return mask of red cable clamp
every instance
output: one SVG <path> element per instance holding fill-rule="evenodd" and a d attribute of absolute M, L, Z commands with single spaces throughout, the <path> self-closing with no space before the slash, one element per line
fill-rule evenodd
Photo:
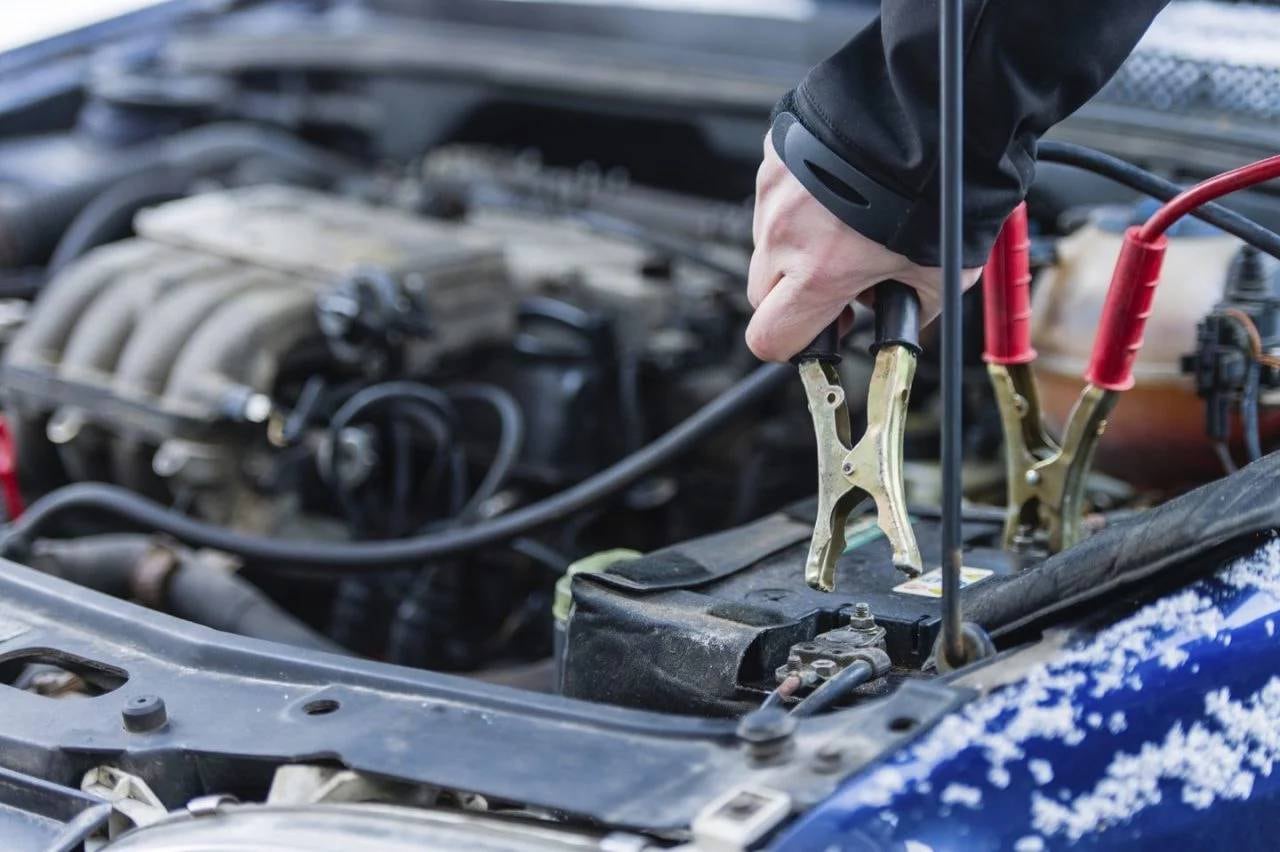
<path fill-rule="evenodd" d="M 984 358 L 988 363 L 1006 366 L 1029 363 L 1035 359 L 1036 353 L 1031 344 L 1030 257 L 1030 244 L 1027 207 L 1022 202 L 1012 211 L 1000 230 L 983 273 L 985 348 Z"/>
<path fill-rule="evenodd" d="M 8 520 L 15 520 L 26 510 L 19 486 L 17 468 L 17 459 L 12 435 L 6 418 L 0 415 L 0 494 L 3 498 Z"/>
<path fill-rule="evenodd" d="M 1088 382 L 1109 391 L 1126 391 L 1134 385 L 1132 366 L 1142 345 L 1145 326 L 1150 315 L 1168 241 L 1162 233 L 1149 240 L 1144 237 L 1140 228 L 1131 226 L 1126 232 L 1104 305 L 1088 368 L 1085 377 Z"/>

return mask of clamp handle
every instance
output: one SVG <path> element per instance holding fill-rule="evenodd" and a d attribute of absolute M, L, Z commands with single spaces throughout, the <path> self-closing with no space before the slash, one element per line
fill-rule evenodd
<path fill-rule="evenodd" d="M 1142 345 L 1146 322 L 1150 316 L 1168 242 L 1163 234 L 1147 241 L 1142 235 L 1141 228 L 1131 227 L 1126 232 L 1104 305 L 1097 334 L 1085 378 L 1091 384 L 1109 391 L 1126 391 L 1134 385 L 1133 364 Z"/>
<path fill-rule="evenodd" d="M 880 349 L 890 346 L 902 346 L 916 355 L 920 355 L 920 299 L 914 288 L 895 280 L 885 280 L 873 289 L 875 310 L 874 340 L 870 350 L 875 355 Z"/>
<path fill-rule="evenodd" d="M 808 346 L 793 357 L 792 362 L 797 365 L 811 361 L 832 365 L 839 364 L 841 360 L 839 348 L 841 338 L 839 328 L 839 318 L 827 326 Z"/>
<path fill-rule="evenodd" d="M 903 346 L 917 356 L 921 351 L 919 340 L 920 328 L 920 299 L 914 288 L 895 280 L 886 280 L 873 288 L 875 313 L 874 339 L 870 349 L 873 355 L 886 346 Z M 829 325 L 804 349 L 792 358 L 792 362 L 798 365 L 813 360 L 825 364 L 837 364 L 841 361 L 839 323 L 838 319 Z"/>
<path fill-rule="evenodd" d="M 1037 356 L 1031 344 L 1030 255 L 1029 225 L 1026 204 L 1021 202 L 1005 221 L 998 235 L 983 273 L 985 350 L 983 359 L 990 364 L 1008 366 L 1031 363 Z"/>

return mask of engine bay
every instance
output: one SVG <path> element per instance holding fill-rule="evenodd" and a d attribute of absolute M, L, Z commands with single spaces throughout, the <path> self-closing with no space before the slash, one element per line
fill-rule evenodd
<path fill-rule="evenodd" d="M 229 840 L 293 835 L 301 849 L 386 829 L 392 848 L 748 848 L 962 706 L 1060 652 L 1266 541 L 1280 509 L 1270 483 L 1280 422 L 1280 264 L 1229 216 L 1280 226 L 1280 200 L 1267 189 L 1245 192 L 1210 222 L 1187 218 L 1167 232 L 1167 258 L 1132 385 L 1071 471 L 1074 526 L 1045 532 L 1039 478 L 1057 441 L 1026 430 L 1027 468 L 1011 463 L 1008 410 L 1043 409 L 1048 432 L 1069 432 L 1117 253 L 1162 196 L 1081 153 L 1084 142 L 1181 186 L 1259 139 L 1246 104 L 1192 104 L 1178 133 L 1158 124 L 1141 88 L 1155 54 L 1139 52 L 1103 97 L 1053 137 L 1025 211 L 1035 386 L 983 353 L 983 287 L 965 295 L 963 567 L 958 594 L 986 658 L 976 674 L 939 659 L 943 584 L 940 346 L 936 326 L 924 327 L 904 427 L 902 478 L 923 572 L 904 574 L 867 498 L 848 506 L 832 594 L 805 586 L 806 553 L 818 516 L 813 422 L 793 365 L 759 365 L 742 342 L 751 311 L 743 286 L 752 248 L 751 173 L 768 107 L 792 67 L 820 56 L 835 31 L 875 12 L 851 2 L 804 21 L 572 5 L 559 33 L 528 28 L 533 5 L 257 2 L 131 19 L 86 41 L 11 59 L 26 100 L 0 104 L 0 488 L 5 516 L 0 583 L 0 782 L 28 794 L 65 848 L 178 848 L 214 813 Z M 838 367 L 855 435 L 873 421 L 865 390 L 877 380 L 871 312 L 860 311 Z M 784 31 L 770 66 L 758 67 L 714 41 L 716 26 L 734 26 L 738 43 Z M 699 104 L 682 80 L 718 79 L 721 100 Z M 832 706 L 805 703 L 850 676 L 859 681 Z M 619 40 L 659 21 L 664 43 Z M 1172 23 L 1154 37 L 1170 56 Z"/>

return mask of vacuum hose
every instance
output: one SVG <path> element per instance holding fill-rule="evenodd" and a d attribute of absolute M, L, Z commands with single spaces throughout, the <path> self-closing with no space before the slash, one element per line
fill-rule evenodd
<path fill-rule="evenodd" d="M 400 566 L 410 567 L 510 540 L 591 507 L 655 472 L 790 384 L 795 372 L 788 364 L 764 364 L 686 420 L 640 450 L 558 494 L 487 521 L 396 540 L 349 543 L 315 543 L 274 539 L 244 534 L 191 518 L 120 487 L 96 483 L 73 484 L 49 493 L 32 504 L 23 515 L 9 526 L 2 544 L 4 553 L 18 552 L 59 516 L 71 512 L 98 512 L 116 517 L 144 529 L 162 532 L 192 546 L 220 550 L 239 556 L 259 570 L 293 572 L 324 569 L 331 573 L 360 573 Z"/>

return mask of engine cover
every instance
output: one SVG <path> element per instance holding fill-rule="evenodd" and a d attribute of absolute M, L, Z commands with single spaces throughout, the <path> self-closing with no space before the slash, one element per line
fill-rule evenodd
<path fill-rule="evenodd" d="M 516 302 L 501 249 L 462 225 L 430 221 L 396 211 L 297 188 L 264 186 L 199 195 L 142 212 L 136 222 L 137 237 L 90 252 L 51 281 L 4 355 L 2 379 L 25 491 L 40 493 L 66 478 L 116 482 L 162 499 L 186 491 L 202 495 L 204 514 L 229 522 L 254 513 L 233 495 L 252 447 L 267 444 L 281 379 L 291 367 L 305 375 L 366 370 L 359 353 L 321 322 L 327 317 L 356 321 L 363 306 L 352 300 L 352 276 L 370 278 L 386 291 L 382 308 L 414 319 L 420 326 L 399 336 L 397 357 L 409 369 L 422 369 L 459 350 L 510 337 Z"/>

